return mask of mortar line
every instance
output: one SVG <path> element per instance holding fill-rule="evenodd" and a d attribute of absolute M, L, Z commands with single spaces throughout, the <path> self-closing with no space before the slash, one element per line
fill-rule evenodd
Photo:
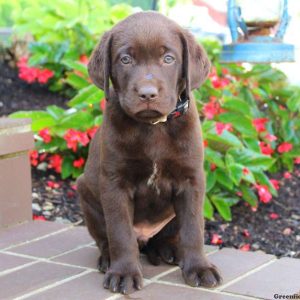
<path fill-rule="evenodd" d="M 239 297 L 241 299 L 248 299 L 250 300 L 257 299 L 257 297 L 252 297 L 243 295 L 228 293 L 230 292 L 223 292 L 216 289 L 211 289 L 200 287 L 192 287 L 188 285 L 184 284 L 169 282 L 161 280 L 158 280 L 154 282 L 157 283 L 172 286 L 181 287 L 189 289 L 197 290 L 214 294 L 221 295 L 227 295 L 235 297 Z"/>
<path fill-rule="evenodd" d="M 9 250 L 13 248 L 21 246 L 32 243 L 37 241 L 42 240 L 51 236 L 53 236 L 60 233 L 64 232 L 73 228 L 75 227 L 72 225 L 71 225 L 67 227 L 51 233 L 41 236 L 37 238 L 35 238 L 31 240 L 12 245 L 2 249 L 0 250 L 4 251 Z"/>
<path fill-rule="evenodd" d="M 53 258 L 41 258 L 28 255 L 21 254 L 12 252 L 1 252 L 0 250 L 0 253 L 4 253 L 10 255 L 31 259 L 34 259 L 36 263 L 37 262 L 44 262 L 49 263 L 66 266 L 70 267 L 74 267 L 86 270 L 95 271 L 99 271 L 95 268 L 93 268 L 76 265 L 62 262 L 50 260 Z M 0 274 L 1 276 L 1 272 Z"/>
<path fill-rule="evenodd" d="M 150 278 L 151 282 L 152 280 L 156 281 L 156 280 L 177 270 L 179 270 L 179 268 L 180 267 L 176 266 L 171 268 L 170 269 L 163 272 Z"/>
<path fill-rule="evenodd" d="M 252 274 L 253 274 L 270 265 L 277 261 L 278 259 L 275 257 L 269 261 L 251 270 L 232 280 L 216 288 L 216 290 L 221 291 L 228 287 L 229 286 L 243 279 Z"/>
<path fill-rule="evenodd" d="M 92 272 L 93 271 L 87 270 L 83 272 L 82 273 L 71 276 L 53 283 L 25 294 L 17 297 L 13 299 L 18 300 L 25 299 L 32 296 L 48 290 L 52 288 L 56 287 L 68 282 L 86 275 Z"/>
<path fill-rule="evenodd" d="M 40 261 L 31 261 L 33 262 L 26 263 L 20 266 L 8 269 L 0 272 L 0 277 L 4 276 L 11 273 L 18 271 L 24 268 L 29 267 L 33 265 L 38 263 Z"/>
<path fill-rule="evenodd" d="M 88 248 L 86 247 L 90 248 L 90 245 L 93 243 L 89 243 L 87 244 L 83 244 L 76 247 L 70 250 L 68 250 L 64 252 L 58 254 L 50 257 L 49 259 L 55 259 L 67 254 L 77 251 L 84 248 Z"/>

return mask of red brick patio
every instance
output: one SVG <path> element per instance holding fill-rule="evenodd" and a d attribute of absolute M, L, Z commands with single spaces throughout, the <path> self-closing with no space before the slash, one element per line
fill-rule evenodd
<path fill-rule="evenodd" d="M 112 294 L 102 287 L 103 275 L 97 271 L 96 264 L 99 253 L 85 227 L 77 227 L 73 225 L 66 225 L 50 222 L 35 221 L 26 223 L 4 230 L 0 231 L 0 299 L 85 299 L 129 299 L 121 294 Z M 144 289 L 130 295 L 131 298 L 138 299 L 170 300 L 183 299 L 211 299 L 215 300 L 224 299 L 274 299 L 274 294 L 285 295 L 300 294 L 300 260 L 288 258 L 276 259 L 276 257 L 259 252 L 244 252 L 232 249 L 219 249 L 208 245 L 206 249 L 210 260 L 220 268 L 224 278 L 224 284 L 216 289 L 192 288 L 184 284 L 178 267 L 163 265 L 157 267 L 149 265 L 146 259 L 142 256 L 144 280 Z"/>

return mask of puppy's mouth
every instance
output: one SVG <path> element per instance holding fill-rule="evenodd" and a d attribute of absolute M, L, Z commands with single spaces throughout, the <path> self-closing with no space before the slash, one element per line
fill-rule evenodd
<path fill-rule="evenodd" d="M 139 118 L 152 119 L 162 117 L 162 115 L 159 111 L 155 110 L 144 110 L 139 112 L 135 115 Z"/>
<path fill-rule="evenodd" d="M 163 115 L 163 114 L 156 110 L 144 110 L 135 114 L 136 118 L 140 119 L 142 121 L 153 124 L 156 124 L 160 122 L 165 122 L 167 119 L 167 117 Z"/>

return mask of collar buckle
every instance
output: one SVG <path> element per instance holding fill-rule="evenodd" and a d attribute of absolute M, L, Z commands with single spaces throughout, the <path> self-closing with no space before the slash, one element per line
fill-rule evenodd
<path fill-rule="evenodd" d="M 189 98 L 185 98 L 184 100 L 179 97 L 179 99 L 177 103 L 176 108 L 169 114 L 167 118 L 168 120 L 177 118 L 183 115 L 188 111 L 189 105 Z"/>

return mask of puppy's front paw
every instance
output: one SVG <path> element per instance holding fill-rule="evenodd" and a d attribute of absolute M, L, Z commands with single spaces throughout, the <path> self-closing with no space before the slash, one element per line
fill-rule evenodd
<path fill-rule="evenodd" d="M 138 265 L 136 266 L 132 264 L 128 263 L 128 265 L 122 263 L 123 267 L 115 267 L 112 265 L 110 269 L 106 273 L 104 278 L 104 282 L 103 284 L 104 288 L 108 289 L 112 292 L 116 293 L 118 292 L 123 294 L 127 294 L 132 293 L 135 289 L 140 290 L 143 285 L 142 274 L 140 269 Z"/>
<path fill-rule="evenodd" d="M 98 260 L 98 264 L 97 266 L 99 271 L 103 273 L 106 273 L 110 265 L 110 259 L 108 254 L 104 253 L 102 254 L 101 254 Z"/>
<path fill-rule="evenodd" d="M 190 263 L 188 267 L 183 267 L 182 271 L 183 277 L 186 283 L 191 286 L 195 287 L 199 287 L 201 286 L 209 288 L 212 288 L 217 286 L 221 284 L 222 280 L 222 278 L 219 272 L 215 266 L 207 262 L 203 263 L 197 263 L 193 265 L 191 264 Z"/>

